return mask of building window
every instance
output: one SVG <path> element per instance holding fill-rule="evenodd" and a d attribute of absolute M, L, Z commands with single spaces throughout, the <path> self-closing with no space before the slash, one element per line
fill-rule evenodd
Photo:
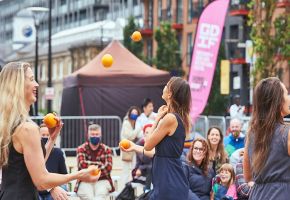
<path fill-rule="evenodd" d="M 170 21 L 171 19 L 171 0 L 167 0 L 167 20 Z"/>
<path fill-rule="evenodd" d="M 158 18 L 159 24 L 162 20 L 162 0 L 158 0 Z"/>
<path fill-rule="evenodd" d="M 153 39 L 148 39 L 147 42 L 147 63 L 150 65 L 152 65 L 152 60 L 153 52 L 152 45 L 153 47 L 152 40 Z"/>
<path fill-rule="evenodd" d="M 149 1 L 149 9 L 148 16 L 149 14 L 148 19 L 149 21 L 148 22 L 149 28 L 153 29 L 153 4 L 154 6 L 153 1 Z"/>
<path fill-rule="evenodd" d="M 53 75 L 52 79 L 55 80 L 56 80 L 57 74 L 57 65 L 55 62 L 53 65 L 53 69 L 52 72 L 53 70 Z"/>
<path fill-rule="evenodd" d="M 188 23 L 191 23 L 192 21 L 193 5 L 193 4 L 192 0 L 188 0 L 188 13 L 187 17 L 188 15 L 187 19 Z"/>
<path fill-rule="evenodd" d="M 61 7 L 62 6 L 66 4 L 66 0 L 61 0 L 60 3 Z"/>
<path fill-rule="evenodd" d="M 237 25 L 231 25 L 230 28 L 230 39 L 239 39 L 239 26 Z"/>
<path fill-rule="evenodd" d="M 63 78 L 63 62 L 61 61 L 59 65 L 59 71 L 58 76 L 59 74 L 58 78 L 61 79 Z"/>
<path fill-rule="evenodd" d="M 182 4 L 182 0 L 177 0 L 177 4 L 176 15 L 177 19 L 176 20 L 177 23 L 182 24 L 183 22 L 183 14 L 182 10 L 183 8 Z"/>
<path fill-rule="evenodd" d="M 189 64 L 190 65 L 191 58 L 193 49 L 193 44 L 192 33 L 188 33 L 187 36 L 187 64 L 190 68 Z"/>
<path fill-rule="evenodd" d="M 85 10 L 81 10 L 80 13 L 80 20 L 82 20 L 86 19 L 86 10 L 84 9 Z"/>
<path fill-rule="evenodd" d="M 43 82 L 46 78 L 46 65 L 44 64 L 42 64 L 41 71 L 41 80 L 43 80 Z"/>

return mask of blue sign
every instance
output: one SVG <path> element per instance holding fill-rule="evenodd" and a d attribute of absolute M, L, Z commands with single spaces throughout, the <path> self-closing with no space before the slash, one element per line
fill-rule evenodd
<path fill-rule="evenodd" d="M 22 30 L 23 35 L 28 38 L 29 37 L 32 35 L 33 31 L 32 27 L 28 25 L 26 26 L 24 26 Z"/>

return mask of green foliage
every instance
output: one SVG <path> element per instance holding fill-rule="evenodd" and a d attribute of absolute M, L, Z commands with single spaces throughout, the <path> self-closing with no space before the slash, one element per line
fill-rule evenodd
<path fill-rule="evenodd" d="M 271 76 L 276 76 L 278 71 L 277 64 L 282 60 L 289 58 L 290 54 L 290 35 L 289 30 L 290 15 L 288 11 L 278 17 L 274 16 L 274 12 L 276 8 L 277 0 L 269 0 L 265 1 L 257 0 L 252 0 L 248 5 L 250 12 L 249 16 L 248 25 L 252 26 L 251 32 L 250 36 L 253 42 L 254 46 L 254 52 L 256 56 L 256 60 L 253 73 L 254 78 L 256 83 L 263 78 Z M 288 62 L 289 65 L 289 59 Z"/>
<path fill-rule="evenodd" d="M 158 45 L 156 56 L 153 61 L 159 70 L 160 69 L 166 70 L 170 72 L 175 71 L 180 72 L 181 70 L 181 64 L 180 53 L 175 31 L 171 29 L 171 24 L 167 22 L 161 22 L 161 24 L 159 28 L 155 31 L 155 35 L 154 36 L 156 41 Z"/>
<path fill-rule="evenodd" d="M 221 44 L 218 57 L 216 66 L 215 71 L 214 78 L 213 80 L 211 89 L 207 104 L 203 112 L 203 115 L 217 115 L 221 116 L 225 115 L 229 100 L 229 96 L 227 95 L 222 95 L 220 92 L 220 72 L 221 74 L 220 66 L 221 60 L 225 59 L 225 53 L 224 46 L 225 45 Z"/>
<path fill-rule="evenodd" d="M 128 22 L 128 23 L 124 28 L 123 32 L 124 40 L 124 46 L 131 52 L 140 59 L 143 60 L 144 60 L 143 49 L 143 40 L 136 42 L 132 41 L 130 37 L 135 30 L 136 32 L 139 28 L 139 26 L 135 23 L 134 18 L 135 17 L 129 17 Z"/>

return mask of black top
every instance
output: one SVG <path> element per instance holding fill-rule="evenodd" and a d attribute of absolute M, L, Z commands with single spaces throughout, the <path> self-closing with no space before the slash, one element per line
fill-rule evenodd
<path fill-rule="evenodd" d="M 38 193 L 36 188 L 33 183 L 29 173 L 26 166 L 24 159 L 24 155 L 16 151 L 12 143 L 11 142 L 9 149 L 9 154 L 8 165 L 3 167 L 2 172 L 2 186 L 0 195 L 0 199 L 3 200 L 38 200 Z M 42 144 L 42 149 L 45 156 L 45 149 L 43 145 Z"/>
<path fill-rule="evenodd" d="M 53 173 L 63 174 L 67 174 L 67 169 L 66 167 L 64 155 L 61 149 L 59 148 L 53 148 L 49 156 L 47 161 L 46 162 L 46 167 L 48 171 L 48 172 Z M 40 191 L 39 194 L 44 195 L 48 194 L 50 193 L 45 190 L 44 191 Z"/>

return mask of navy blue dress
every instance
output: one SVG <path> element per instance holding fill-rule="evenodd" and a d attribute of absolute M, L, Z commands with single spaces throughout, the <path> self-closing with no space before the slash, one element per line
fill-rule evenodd
<path fill-rule="evenodd" d="M 250 200 L 290 200 L 290 157 L 288 154 L 288 136 L 289 126 L 285 125 L 277 124 L 270 146 L 269 154 L 261 172 L 257 175 L 253 174 L 255 184 L 250 195 Z M 248 149 L 249 156 L 251 165 L 252 164 L 253 146 L 253 139 L 251 138 Z"/>
<path fill-rule="evenodd" d="M 181 157 L 182 152 L 185 139 L 185 129 L 183 124 L 178 114 L 174 114 L 177 120 L 178 124 L 176 131 L 174 132 L 172 136 L 166 136 L 156 147 L 156 151 L 155 155 L 153 159 L 152 173 L 153 191 L 150 196 L 150 200 L 188 200 L 188 190 L 189 192 L 188 180 L 183 171 Z"/>

